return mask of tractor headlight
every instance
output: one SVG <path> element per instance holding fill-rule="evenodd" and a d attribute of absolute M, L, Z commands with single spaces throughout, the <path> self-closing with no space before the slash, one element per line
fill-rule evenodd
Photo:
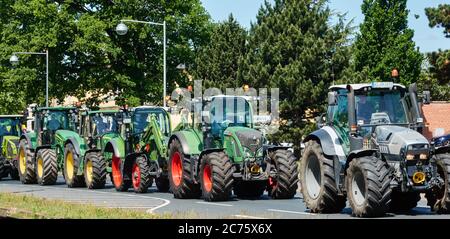
<path fill-rule="evenodd" d="M 407 154 L 406 156 L 406 160 L 414 160 L 415 156 L 414 158 L 414 154 Z"/>
<path fill-rule="evenodd" d="M 421 154 L 420 155 L 420 160 L 427 160 L 428 159 L 428 155 L 424 153 L 423 153 Z"/>

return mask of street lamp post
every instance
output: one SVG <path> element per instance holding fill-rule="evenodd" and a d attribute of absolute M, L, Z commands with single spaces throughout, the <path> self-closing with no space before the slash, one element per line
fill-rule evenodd
<path fill-rule="evenodd" d="M 138 23 L 144 24 L 153 25 L 163 26 L 163 78 L 163 106 L 166 107 L 166 97 L 165 99 L 166 93 L 166 86 L 167 68 L 166 61 L 167 63 L 166 52 L 167 45 L 166 47 L 167 42 L 166 35 L 166 21 L 163 21 L 163 23 L 151 22 L 146 21 L 130 20 L 122 19 L 116 28 L 116 31 L 118 35 L 125 35 L 128 31 L 128 27 L 123 23 L 125 22 Z"/>
<path fill-rule="evenodd" d="M 48 49 L 46 49 L 45 52 L 14 52 L 10 59 L 11 64 L 16 65 L 19 63 L 19 59 L 17 55 L 45 55 L 46 57 L 46 107 L 50 106 L 49 105 L 48 100 L 48 92 L 49 74 L 49 58 Z"/>

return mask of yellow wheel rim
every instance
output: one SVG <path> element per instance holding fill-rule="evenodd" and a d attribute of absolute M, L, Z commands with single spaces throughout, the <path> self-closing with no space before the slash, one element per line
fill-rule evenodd
<path fill-rule="evenodd" d="M 43 174 L 43 160 L 40 156 L 37 160 L 37 169 L 38 177 L 41 178 L 42 178 Z"/>
<path fill-rule="evenodd" d="M 23 149 L 24 148 L 21 148 L 19 154 L 19 169 L 22 175 L 26 173 L 26 162 L 25 153 Z"/>
<path fill-rule="evenodd" d="M 74 174 L 74 161 L 72 152 L 68 152 L 66 156 L 66 175 L 70 181 L 73 178 Z"/>
<path fill-rule="evenodd" d="M 88 160 L 86 164 L 86 178 L 89 183 L 92 182 L 93 174 L 93 168 L 92 161 L 90 160 Z"/>

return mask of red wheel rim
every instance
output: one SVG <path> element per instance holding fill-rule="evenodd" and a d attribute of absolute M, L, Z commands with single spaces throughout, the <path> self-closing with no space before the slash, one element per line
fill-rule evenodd
<path fill-rule="evenodd" d="M 112 160 L 112 170 L 113 182 L 115 186 L 116 187 L 120 187 L 122 183 L 123 179 L 122 180 L 121 165 L 121 160 L 120 158 L 113 155 Z"/>
<path fill-rule="evenodd" d="M 175 186 L 179 186 L 181 184 L 182 176 L 182 167 L 181 156 L 179 152 L 177 152 L 173 154 L 172 158 L 171 169 L 172 179 L 175 185 Z"/>
<path fill-rule="evenodd" d="M 132 180 L 134 189 L 138 189 L 140 185 L 141 179 L 141 174 L 140 169 L 137 163 L 135 163 L 133 164 L 132 173 Z"/>
<path fill-rule="evenodd" d="M 277 186 L 277 182 L 276 179 L 272 178 L 274 177 L 269 177 L 269 185 L 271 188 L 275 188 Z"/>
<path fill-rule="evenodd" d="M 212 181 L 211 172 L 211 168 L 209 164 L 207 164 L 204 166 L 203 173 L 203 184 L 206 191 L 209 192 L 212 190 Z"/>

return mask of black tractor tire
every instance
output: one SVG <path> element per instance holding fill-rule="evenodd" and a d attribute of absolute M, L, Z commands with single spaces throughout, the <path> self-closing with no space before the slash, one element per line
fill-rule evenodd
<path fill-rule="evenodd" d="M 441 214 L 450 214 L 450 153 L 446 153 L 440 154 L 435 155 L 436 159 L 437 167 L 439 176 L 444 180 L 444 187 L 439 189 L 434 189 L 431 191 L 426 193 L 425 196 L 426 197 L 428 206 L 430 206 L 432 211 Z"/>
<path fill-rule="evenodd" d="M 297 160 L 293 153 L 287 150 L 279 149 L 274 151 L 271 155 L 271 159 L 276 169 L 277 173 L 275 177 L 271 179 L 273 185 L 269 185 L 269 195 L 274 199 L 290 199 L 294 197 L 296 193 L 298 186 L 298 167 Z"/>
<path fill-rule="evenodd" d="M 201 195 L 200 185 L 194 182 L 191 176 L 191 163 L 190 158 L 183 154 L 183 150 L 181 144 L 178 139 L 174 139 L 169 146 L 169 153 L 168 172 L 169 176 L 170 188 L 175 198 L 182 199 L 188 199 L 199 198 Z"/>
<path fill-rule="evenodd" d="M 257 199 L 261 197 L 266 189 L 267 185 L 267 181 L 236 181 L 233 188 L 234 196 L 235 194 L 238 198 L 245 199 Z"/>
<path fill-rule="evenodd" d="M 161 175 L 155 179 L 155 183 L 157 188 L 159 192 L 168 192 L 170 189 L 170 184 L 169 179 L 167 175 Z"/>
<path fill-rule="evenodd" d="M 351 161 L 347 170 L 346 182 L 347 195 L 352 211 L 352 215 L 358 217 L 377 217 L 384 216 L 389 210 L 391 202 L 391 194 L 390 183 L 391 181 L 389 165 L 383 161 L 374 156 L 364 156 L 366 157 L 356 158 Z"/>
<path fill-rule="evenodd" d="M 146 157 L 141 156 L 137 156 L 133 165 L 131 179 L 132 177 L 132 185 L 135 193 L 145 193 L 149 190 L 148 189 L 153 182 L 153 178 L 150 175 L 150 166 Z"/>
<path fill-rule="evenodd" d="M 0 181 L 3 178 L 7 177 L 10 170 L 10 166 L 7 163 L 5 158 L 4 157 L 0 157 Z"/>
<path fill-rule="evenodd" d="M 13 167 L 13 169 L 12 167 L 9 174 L 12 180 L 20 180 L 19 173 L 18 174 L 18 169 Z"/>
<path fill-rule="evenodd" d="M 403 193 L 399 191 L 395 190 L 396 191 L 392 191 L 391 198 L 390 211 L 393 212 L 407 212 L 416 207 L 418 202 L 421 198 L 420 193 L 412 192 Z"/>
<path fill-rule="evenodd" d="M 106 167 L 106 162 L 101 152 L 90 152 L 85 155 L 84 174 L 85 184 L 88 189 L 101 189 L 105 187 L 107 170 Z"/>
<path fill-rule="evenodd" d="M 111 180 L 117 192 L 127 192 L 130 187 L 132 187 L 131 173 L 131 169 L 129 170 L 125 170 L 125 162 L 121 158 L 114 155 L 113 154 L 113 158 L 111 160 L 112 172 L 110 175 Z M 115 166 L 114 167 L 116 161 L 117 165 Z M 114 173 L 114 172 L 116 172 L 116 177 Z M 114 168 L 117 167 L 117 169 Z"/>
<path fill-rule="evenodd" d="M 43 185 L 52 185 L 56 184 L 57 179 L 58 175 L 58 169 L 56 152 L 52 149 L 43 148 L 39 150 L 36 155 L 35 168 L 36 176 L 38 184 Z"/>
<path fill-rule="evenodd" d="M 36 177 L 36 175 L 34 163 L 34 154 L 31 150 L 27 140 L 25 139 L 21 139 L 19 144 L 18 163 L 18 169 L 20 181 L 24 184 L 33 184 L 37 182 Z"/>
<path fill-rule="evenodd" d="M 324 154 L 320 144 L 316 141 L 311 140 L 306 143 L 305 149 L 300 162 L 300 167 L 299 171 L 300 177 L 299 179 L 301 188 L 301 192 L 303 196 L 303 200 L 308 208 L 314 213 L 339 213 L 346 207 L 346 199 L 344 195 L 340 195 L 338 190 L 337 179 L 335 175 L 335 169 L 334 160 L 327 158 Z"/>
<path fill-rule="evenodd" d="M 65 145 L 64 154 L 64 168 L 63 172 L 66 183 L 69 188 L 82 187 L 86 186 L 85 185 L 84 175 L 77 175 L 80 166 L 81 160 L 73 145 L 74 144 L 69 143 Z"/>
<path fill-rule="evenodd" d="M 202 192 L 202 196 L 205 201 L 226 201 L 230 198 L 234 180 L 233 177 L 234 168 L 229 158 L 226 153 L 222 152 L 212 152 L 205 155 L 201 158 L 200 177 Z"/>

